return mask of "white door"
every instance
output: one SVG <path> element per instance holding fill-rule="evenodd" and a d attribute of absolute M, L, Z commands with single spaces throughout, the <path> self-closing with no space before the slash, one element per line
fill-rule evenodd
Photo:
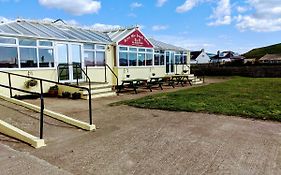
<path fill-rule="evenodd" d="M 175 52 L 171 51 L 167 51 L 165 52 L 166 60 L 166 73 L 169 74 L 173 74 L 174 72 L 175 56 Z"/>
<path fill-rule="evenodd" d="M 82 67 L 82 55 L 81 48 L 82 48 L 81 44 L 60 43 L 57 43 L 56 48 L 57 52 L 58 64 L 58 77 L 60 81 L 65 82 L 73 82 L 80 81 L 82 80 L 82 73 L 80 67 Z"/>

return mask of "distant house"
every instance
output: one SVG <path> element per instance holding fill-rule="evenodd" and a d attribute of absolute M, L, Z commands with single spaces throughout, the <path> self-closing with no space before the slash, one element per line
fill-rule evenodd
<path fill-rule="evenodd" d="M 244 58 L 245 57 L 241 56 L 238 54 L 232 51 L 224 51 L 222 52 L 218 51 L 217 55 L 216 55 L 213 57 L 211 57 L 211 63 L 218 63 L 223 64 L 227 63 L 232 62 L 242 61 L 243 63 Z"/>
<path fill-rule="evenodd" d="M 266 55 L 259 59 L 259 62 L 263 63 L 272 64 L 276 64 L 281 63 L 281 54 L 266 54 Z"/>
<path fill-rule="evenodd" d="M 200 50 L 202 51 L 191 51 L 190 54 L 190 64 L 205 64 L 210 63 L 210 58 L 208 54 L 203 50 L 205 49 Z"/>

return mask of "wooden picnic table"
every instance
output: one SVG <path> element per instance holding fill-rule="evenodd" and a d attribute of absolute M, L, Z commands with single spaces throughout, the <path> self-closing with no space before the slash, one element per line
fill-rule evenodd
<path fill-rule="evenodd" d="M 117 93 L 121 92 L 121 90 L 126 88 L 129 89 L 133 89 L 136 94 L 137 94 L 137 90 L 142 84 L 146 84 L 148 80 L 148 79 L 137 78 L 135 79 L 126 79 L 122 80 L 122 84 L 117 87 Z"/>
<path fill-rule="evenodd" d="M 172 79 L 176 81 L 178 86 L 178 84 L 181 84 L 183 87 L 187 82 L 191 85 L 189 86 L 192 86 L 192 80 L 190 80 L 188 75 L 180 74 L 178 75 L 172 75 Z"/>
<path fill-rule="evenodd" d="M 162 90 L 163 90 L 163 86 L 162 88 L 163 82 L 163 77 L 151 77 L 150 80 L 147 81 L 147 88 L 149 88 L 152 93 L 152 87 L 158 87 Z"/>

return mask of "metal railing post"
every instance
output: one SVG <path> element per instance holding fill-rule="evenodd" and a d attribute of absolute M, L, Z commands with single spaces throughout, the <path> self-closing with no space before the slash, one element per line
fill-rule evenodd
<path fill-rule="evenodd" d="M 44 115 L 44 104 L 43 89 L 43 84 L 41 79 L 40 81 L 40 100 L 41 104 L 40 111 L 40 139 L 43 139 L 43 131 Z"/>
<path fill-rule="evenodd" d="M 89 118 L 90 122 L 89 122 L 91 126 L 93 124 L 92 117 L 92 105 L 91 94 L 92 96 L 91 91 L 91 87 L 89 84 L 89 91 L 88 89 L 89 97 Z"/>
<path fill-rule="evenodd" d="M 106 69 L 107 71 L 106 67 L 107 69 L 107 64 L 104 65 L 105 71 L 104 69 L 105 73 L 105 84 L 107 81 L 107 73 Z"/>
<path fill-rule="evenodd" d="M 77 87 L 79 85 L 78 76 L 78 65 L 75 64 L 76 77 L 76 81 Z"/>
<path fill-rule="evenodd" d="M 9 87 L 10 87 L 9 91 L 10 89 L 10 97 L 11 99 L 13 95 L 12 94 L 11 81 L 11 75 L 12 74 L 8 73 Z"/>

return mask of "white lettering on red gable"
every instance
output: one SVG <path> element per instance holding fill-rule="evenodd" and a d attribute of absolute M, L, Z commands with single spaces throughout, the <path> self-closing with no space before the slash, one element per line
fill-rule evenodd
<path fill-rule="evenodd" d="M 131 35 L 127 36 L 124 40 L 120 41 L 119 44 L 124 45 L 132 46 L 141 47 L 148 47 L 152 48 L 153 47 L 147 39 L 138 31 L 134 31 Z"/>

